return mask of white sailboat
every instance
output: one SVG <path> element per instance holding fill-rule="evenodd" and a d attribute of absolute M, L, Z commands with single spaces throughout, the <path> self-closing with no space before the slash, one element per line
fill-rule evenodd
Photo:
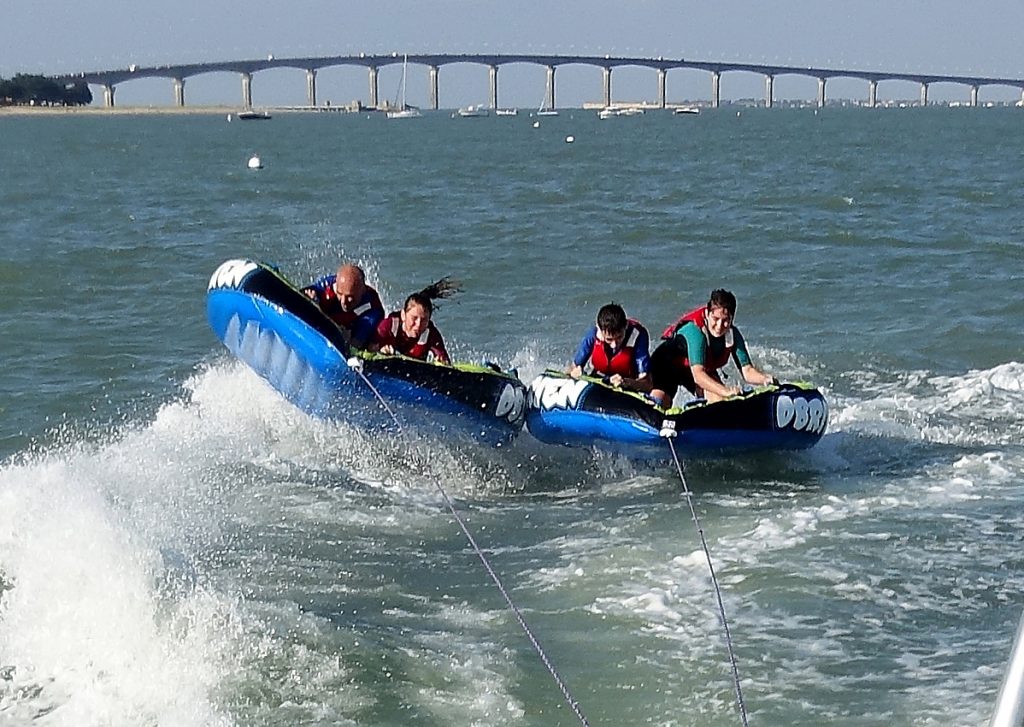
<path fill-rule="evenodd" d="M 545 92 L 538 109 L 535 113 L 536 116 L 558 116 L 559 114 L 555 108 L 544 108 L 550 93 L 552 80 L 551 76 L 548 75 L 546 85 Z"/>
<path fill-rule="evenodd" d="M 401 82 L 398 96 L 401 98 L 401 103 L 396 110 L 388 111 L 386 115 L 388 119 L 400 119 L 421 117 L 420 109 L 408 105 L 406 101 L 407 63 L 407 53 L 403 59 L 403 65 Z"/>

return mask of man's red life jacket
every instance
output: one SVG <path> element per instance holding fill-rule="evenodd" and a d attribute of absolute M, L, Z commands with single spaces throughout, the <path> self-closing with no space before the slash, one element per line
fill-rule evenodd
<path fill-rule="evenodd" d="M 383 313 L 383 307 L 376 291 L 371 286 L 366 286 L 366 291 L 363 296 L 363 302 L 350 311 L 343 310 L 333 285 L 327 285 L 321 293 L 319 301 L 322 310 L 339 326 L 349 330 L 358 318 L 376 307 Z"/>

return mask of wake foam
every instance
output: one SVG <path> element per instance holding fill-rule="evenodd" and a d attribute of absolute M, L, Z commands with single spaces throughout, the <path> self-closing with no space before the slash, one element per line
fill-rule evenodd
<path fill-rule="evenodd" d="M 1024 363 L 1011 362 L 985 370 L 973 370 L 956 377 L 930 375 L 925 372 L 904 372 L 894 381 L 884 381 L 878 376 L 866 376 L 865 399 L 843 399 L 835 410 L 831 428 L 947 444 L 970 445 L 999 445 L 1019 442 L 1024 431 Z"/>

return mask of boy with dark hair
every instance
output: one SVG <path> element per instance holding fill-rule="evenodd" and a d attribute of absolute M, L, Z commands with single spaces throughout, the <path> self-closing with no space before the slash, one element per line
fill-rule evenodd
<path fill-rule="evenodd" d="M 583 336 L 568 372 L 573 378 L 579 378 L 584 372 L 585 365 L 590 364 L 593 375 L 602 377 L 613 386 L 643 392 L 650 391 L 651 384 L 648 372 L 650 362 L 649 349 L 649 335 L 645 327 L 636 320 L 628 318 L 620 304 L 610 303 L 599 310 L 595 325 Z"/>

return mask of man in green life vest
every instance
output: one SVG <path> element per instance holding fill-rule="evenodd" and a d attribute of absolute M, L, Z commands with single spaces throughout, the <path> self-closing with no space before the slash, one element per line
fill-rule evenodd
<path fill-rule="evenodd" d="M 740 388 L 724 384 L 718 371 L 733 357 L 746 383 L 757 385 L 778 384 L 777 379 L 760 371 L 752 364 L 742 333 L 732 325 L 736 309 L 736 298 L 730 291 L 716 288 L 711 294 L 707 304 L 683 315 L 662 334 L 663 341 L 651 356 L 652 398 L 666 408 L 670 407 L 680 384 L 696 396 L 711 402 L 741 393 Z"/>

